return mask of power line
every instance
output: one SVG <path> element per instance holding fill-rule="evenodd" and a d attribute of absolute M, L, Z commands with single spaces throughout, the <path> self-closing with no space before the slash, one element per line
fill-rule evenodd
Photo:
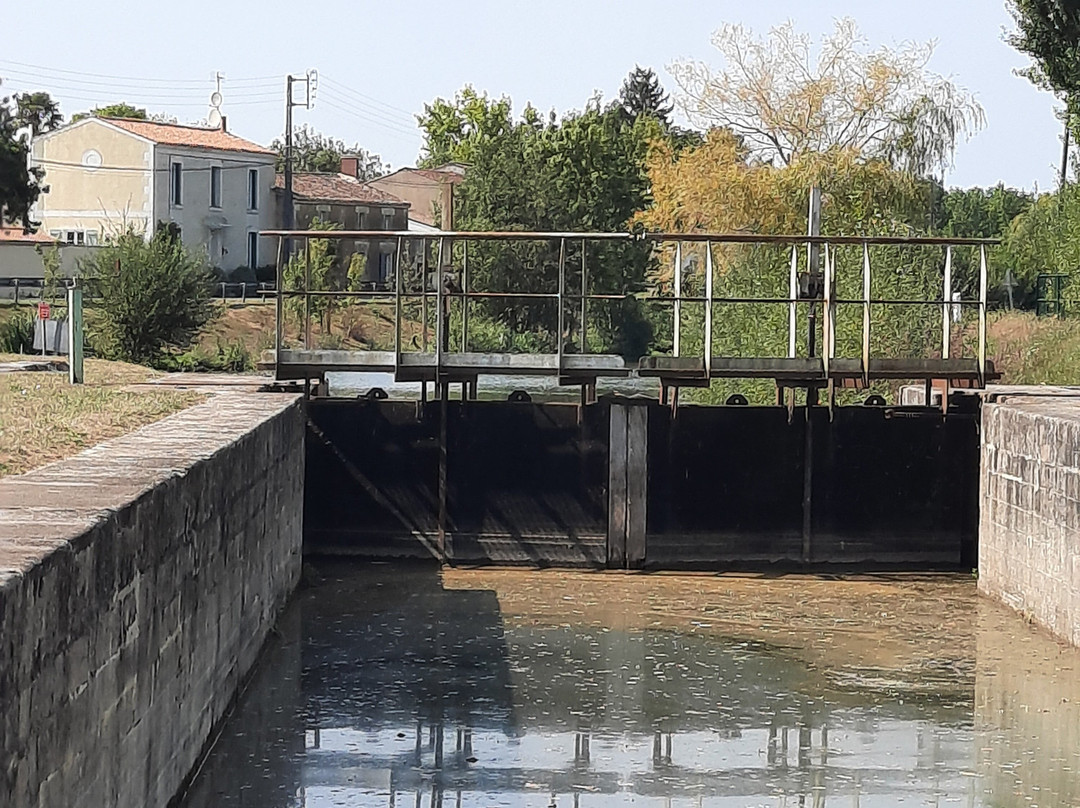
<path fill-rule="evenodd" d="M 419 135 L 415 128 L 411 130 L 400 124 L 389 119 L 378 117 L 373 113 L 358 107 L 351 103 L 346 99 L 332 92 L 324 92 L 323 101 L 329 106 L 364 121 L 397 133 L 415 137 Z"/>
<path fill-rule="evenodd" d="M 359 103 L 370 102 L 387 109 L 390 114 L 403 120 L 407 120 L 410 124 L 415 123 L 415 114 L 403 109 L 384 102 L 378 99 L 355 90 L 348 86 L 329 77 L 323 76 L 323 81 L 340 92 L 354 97 L 358 99 L 364 99 Z"/>
<path fill-rule="evenodd" d="M 355 101 L 342 93 L 334 87 L 325 87 L 323 93 L 329 95 L 343 105 L 360 113 L 399 127 L 410 128 L 415 127 L 416 123 L 415 118 L 410 118 L 407 122 L 403 120 L 373 108 L 362 102 Z"/>
<path fill-rule="evenodd" d="M 167 99 L 190 99 L 206 97 L 213 88 L 209 86 L 202 90 L 182 88 L 171 92 L 165 92 L 163 88 L 114 85 L 108 82 L 84 81 L 73 79 L 50 79 L 46 82 L 38 82 L 38 77 L 31 74 L 25 74 L 21 71 L 12 71 L 9 75 L 16 81 L 26 87 L 33 81 L 40 88 L 43 83 L 48 88 L 66 92 L 71 91 L 114 97 L 121 95 L 136 95 L 144 98 Z M 268 89 L 264 90 L 258 86 L 247 89 L 242 88 L 246 97 L 278 97 L 281 93 Z"/>
<path fill-rule="evenodd" d="M 212 80 L 210 78 L 205 81 L 199 80 L 130 76 L 122 76 L 92 73 L 80 70 L 70 70 L 59 68 L 53 68 L 10 60 L 0 59 L 0 65 L 13 65 L 19 68 L 28 68 L 39 73 L 54 73 L 124 81 L 128 80 L 145 83 L 164 83 L 172 86 L 188 84 L 201 86 Z M 279 76 L 269 75 L 271 76 L 243 77 L 228 80 L 235 82 L 261 82 L 278 81 Z"/>

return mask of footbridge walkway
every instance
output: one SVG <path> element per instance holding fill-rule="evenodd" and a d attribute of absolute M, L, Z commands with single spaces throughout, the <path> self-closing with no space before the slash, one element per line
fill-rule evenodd
<path fill-rule="evenodd" d="M 329 371 L 390 372 L 398 381 L 433 382 L 437 394 L 451 383 L 461 383 L 463 398 L 475 397 L 479 375 L 545 375 L 582 388 L 583 401 L 591 400 L 597 378 L 638 376 L 659 378 L 663 399 L 683 386 L 702 387 L 719 378 L 772 379 L 782 402 L 786 389 L 828 390 L 830 404 L 835 388 L 864 388 L 876 380 L 937 381 L 955 387 L 981 387 L 998 377 L 986 356 L 987 248 L 997 242 L 986 239 L 688 233 L 443 231 L 420 236 L 412 231 L 263 231 L 278 241 L 277 318 L 274 349 L 262 363 L 282 380 L 322 380 Z M 391 336 L 356 350 L 345 350 L 332 332 L 334 312 L 361 306 L 374 312 Z M 915 306 L 925 339 L 900 351 L 884 338 L 888 313 Z M 343 266 L 359 251 L 374 269 L 359 280 L 331 284 L 330 254 Z M 732 310 L 749 307 L 759 340 L 745 340 L 724 326 Z M 623 337 L 643 317 L 652 322 L 653 340 L 634 351 Z M 491 337 L 491 322 L 503 324 L 505 336 Z"/>

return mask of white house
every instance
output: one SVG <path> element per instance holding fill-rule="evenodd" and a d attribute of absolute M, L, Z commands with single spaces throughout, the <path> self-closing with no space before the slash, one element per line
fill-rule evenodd
<path fill-rule="evenodd" d="M 227 271 L 243 266 L 256 267 L 274 262 L 270 240 L 258 238 L 257 231 L 273 228 L 275 212 L 272 194 L 275 154 L 268 149 L 224 130 L 136 120 L 90 117 L 37 137 L 32 146 L 32 163 L 43 168 L 48 192 L 40 197 L 33 214 L 44 232 L 65 243 L 92 245 L 129 226 L 148 234 L 160 223 L 175 223 L 186 246 L 206 250 L 211 265 Z"/>

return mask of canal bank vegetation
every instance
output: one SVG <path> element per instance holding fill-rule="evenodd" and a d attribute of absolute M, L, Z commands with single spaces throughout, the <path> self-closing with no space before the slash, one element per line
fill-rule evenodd
<path fill-rule="evenodd" d="M 23 473 L 37 467 L 75 454 L 104 440 L 127 433 L 199 402 L 204 398 L 201 394 L 173 389 L 132 388 L 155 378 L 155 372 L 137 365 L 89 358 L 85 364 L 85 384 L 69 385 L 66 372 L 0 372 L 0 477 Z M 24 361 L 33 358 L 25 355 L 0 354 L 0 362 Z"/>

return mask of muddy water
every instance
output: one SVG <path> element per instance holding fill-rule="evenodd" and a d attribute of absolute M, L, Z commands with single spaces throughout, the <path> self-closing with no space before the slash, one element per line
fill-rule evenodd
<path fill-rule="evenodd" d="M 300 593 L 281 621 L 258 669 L 188 794 L 187 808 L 243 806 L 679 806 L 1051 806 L 1080 804 L 1080 656 L 1007 610 L 977 597 L 973 580 L 944 577 L 847 580 L 590 573 L 438 570 L 419 567 L 317 565 L 316 584 Z"/>

